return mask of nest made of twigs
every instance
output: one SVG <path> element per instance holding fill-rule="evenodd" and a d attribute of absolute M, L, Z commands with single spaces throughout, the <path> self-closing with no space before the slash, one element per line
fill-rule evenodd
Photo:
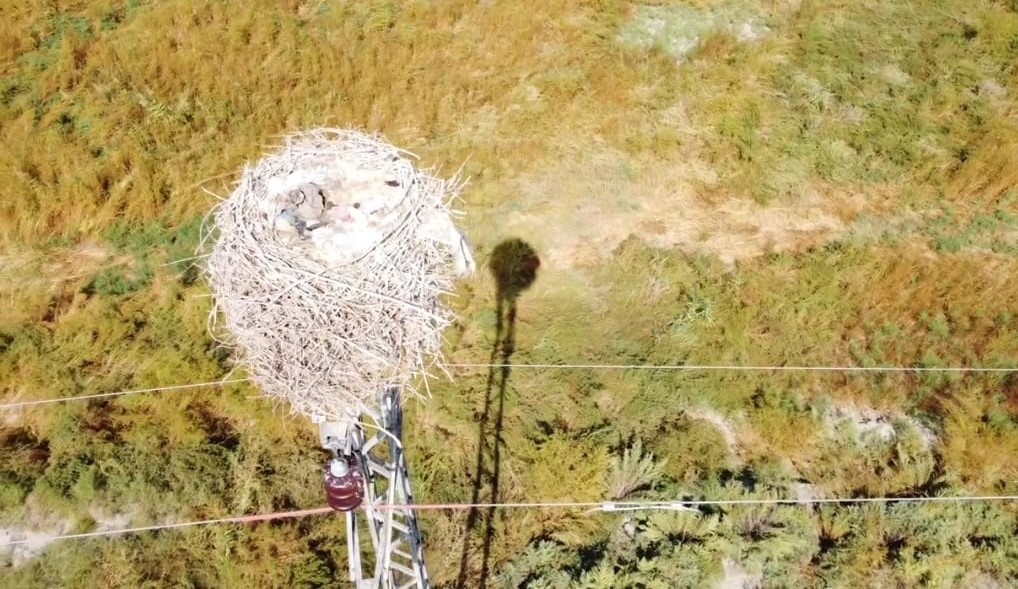
<path fill-rule="evenodd" d="M 285 137 L 282 146 L 252 167 L 246 167 L 234 192 L 214 209 L 203 243 L 212 244 L 204 265 L 216 304 L 211 315 L 213 336 L 237 349 L 236 362 L 247 370 L 266 395 L 288 401 L 294 411 L 332 419 L 353 416 L 372 406 L 382 388 L 396 385 L 418 395 L 417 385 L 436 370 L 443 371 L 440 349 L 442 331 L 454 318 L 441 299 L 452 287 L 456 271 L 463 270 L 456 244 L 445 233 L 453 230 L 450 204 L 462 185 L 456 180 L 442 180 L 416 168 L 406 153 L 376 137 L 349 130 L 321 129 Z M 320 188 L 311 207 L 307 195 Z"/>

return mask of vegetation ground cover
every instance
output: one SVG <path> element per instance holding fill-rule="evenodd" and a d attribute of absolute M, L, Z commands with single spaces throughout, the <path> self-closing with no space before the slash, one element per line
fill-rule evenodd
<path fill-rule="evenodd" d="M 200 188 L 225 194 L 236 171 L 288 131 L 325 124 L 376 130 L 449 173 L 461 166 L 472 182 L 464 194 L 465 227 L 484 266 L 500 243 L 521 238 L 542 258 L 536 281 L 517 300 L 511 363 L 575 363 L 1013 366 L 1018 355 L 1018 121 L 1018 12 L 1006 1 L 625 2 L 590 0 L 499 2 L 104 1 L 0 4 L 0 134 L 0 399 L 30 399 L 210 380 L 230 371 L 229 353 L 215 346 L 205 330 L 210 301 L 195 267 L 171 262 L 193 255 L 201 219 L 215 201 Z M 511 501 L 1016 493 L 1018 489 L 1018 381 L 1014 375 L 722 373 L 533 370 L 517 367 L 506 378 L 464 368 L 452 383 L 432 383 L 433 400 L 408 407 L 407 445 L 419 500 L 454 503 L 490 494 L 491 473 L 478 473 L 478 445 L 502 442 L 498 497 Z M 700 513 L 583 514 L 569 511 L 500 513 L 469 531 L 463 513 L 427 513 L 422 519 L 433 580 L 442 587 L 694 587 L 736 578 L 766 586 L 1006 586 L 1018 583 L 1017 507 L 1007 504 L 716 508 Z M 219 391 L 186 391 L 6 412 L 0 418 L 0 529 L 72 531 L 319 506 L 322 501 L 313 427 L 238 384 Z M 14 586 L 343 586 L 345 550 L 341 519 L 317 518 L 282 524 L 223 527 L 56 544 L 28 560 L 0 555 L 0 584 Z M 452 299 L 462 319 L 447 333 L 450 360 L 483 363 L 503 352 L 494 278 L 482 271 Z M 499 420 L 484 422 L 485 397 L 502 396 Z M 491 538 L 487 564 L 479 547 Z"/>

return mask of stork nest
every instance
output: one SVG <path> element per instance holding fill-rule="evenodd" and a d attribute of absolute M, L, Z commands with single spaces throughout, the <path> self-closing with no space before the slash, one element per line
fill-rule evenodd
<path fill-rule="evenodd" d="M 454 317 L 441 298 L 453 287 L 456 245 L 435 238 L 436 218 L 453 230 L 450 205 L 462 185 L 457 179 L 441 180 L 415 168 L 409 154 L 371 136 L 350 130 L 322 129 L 287 136 L 282 146 L 252 167 L 246 167 L 235 191 L 215 208 L 205 230 L 205 270 L 216 302 L 210 318 L 212 336 L 236 349 L 236 362 L 247 370 L 266 395 L 289 402 L 293 410 L 314 417 L 341 419 L 373 407 L 382 388 L 396 386 L 420 397 L 426 391 L 428 375 L 445 370 L 440 352 L 441 334 Z M 309 185 L 320 187 L 324 205 L 308 214 L 320 214 L 321 218 L 294 221 L 292 203 L 293 190 Z M 366 226 L 345 232 L 341 223 L 354 221 L 355 212 Z"/>

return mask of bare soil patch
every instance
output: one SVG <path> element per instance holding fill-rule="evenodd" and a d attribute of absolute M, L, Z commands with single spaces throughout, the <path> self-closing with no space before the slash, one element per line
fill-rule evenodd
<path fill-rule="evenodd" d="M 727 197 L 712 199 L 706 194 L 717 181 L 716 173 L 705 162 L 692 158 L 669 163 L 639 164 L 619 151 L 601 150 L 536 173 L 516 178 L 517 205 L 504 216 L 503 230 L 531 241 L 554 267 L 584 266 L 595 263 L 607 256 L 628 237 L 635 236 L 656 247 L 677 248 L 686 253 L 713 256 L 729 265 L 773 252 L 799 251 L 821 245 L 846 233 L 850 223 L 862 208 L 864 200 L 805 187 L 802 194 L 778 204 L 766 205 L 749 200 Z"/>

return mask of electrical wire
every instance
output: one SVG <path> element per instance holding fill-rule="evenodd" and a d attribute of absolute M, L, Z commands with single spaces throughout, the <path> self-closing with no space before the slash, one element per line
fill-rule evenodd
<path fill-rule="evenodd" d="M 415 511 L 460 511 L 470 509 L 587 509 L 589 513 L 607 513 L 646 510 L 687 511 L 699 512 L 692 508 L 700 506 L 785 505 L 811 506 L 824 504 L 903 503 L 943 503 L 1016 501 L 1018 495 L 994 495 L 990 496 L 875 497 L 796 499 L 765 499 L 642 501 L 571 502 L 490 503 L 414 504 L 376 505 L 374 509 L 380 511 L 392 510 Z M 72 534 L 57 535 L 10 541 L 0 543 L 0 547 L 30 544 L 43 545 L 63 540 L 105 537 L 134 533 L 229 523 L 249 523 L 298 518 L 338 513 L 329 506 L 311 509 L 232 517 Z"/>
<path fill-rule="evenodd" d="M 55 398 L 30 401 L 25 401 L 0 404 L 0 410 L 7 409 L 13 409 L 50 404 L 83 400 L 116 397 L 135 394 L 172 391 L 219 386 L 251 381 L 250 378 L 223 380 L 158 387 L 128 390 L 88 395 Z"/>
<path fill-rule="evenodd" d="M 73 534 L 38 537 L 31 539 L 16 540 L 0 543 L 0 547 L 27 544 L 46 544 L 61 540 L 95 538 L 150 531 L 166 530 L 225 523 L 247 523 L 276 520 L 299 518 L 336 512 L 328 507 L 320 508 L 263 514 L 212 519 L 188 522 L 175 523 L 110 530 Z"/>
<path fill-rule="evenodd" d="M 917 367 L 895 366 L 790 366 L 784 365 L 776 366 L 754 365 L 690 365 L 686 364 L 670 365 L 626 364 L 529 364 L 523 363 L 515 364 L 454 363 L 445 365 L 450 368 L 487 368 L 570 369 L 619 370 L 658 370 L 681 371 L 768 371 L 835 372 L 901 372 L 954 373 L 1011 373 L 1018 372 L 1018 367 Z"/>
<path fill-rule="evenodd" d="M 605 512 L 660 509 L 667 510 L 685 510 L 692 507 L 701 506 L 778 505 L 856 504 L 862 503 L 941 503 L 993 501 L 1018 501 L 1018 495 L 993 495 L 991 496 L 933 496 L 887 497 L 831 498 L 796 499 L 766 499 L 695 500 L 647 501 L 553 502 L 489 503 L 387 505 L 375 506 L 380 510 L 411 510 L 416 511 L 482 509 L 492 508 L 505 509 L 567 509 L 582 508 Z"/>
<path fill-rule="evenodd" d="M 822 372 L 906 373 L 1018 373 L 1018 367 L 926 367 L 880 366 L 869 367 L 857 366 L 794 366 L 780 365 L 776 366 L 754 365 L 681 365 L 619 364 L 514 364 L 452 363 L 445 366 L 449 368 L 486 368 L 592 370 L 653 370 L 676 371 L 723 371 Z M 134 394 L 180 390 L 224 385 L 251 381 L 247 378 L 177 385 L 96 394 L 0 404 L 0 410 L 92 399 L 122 396 Z"/>

